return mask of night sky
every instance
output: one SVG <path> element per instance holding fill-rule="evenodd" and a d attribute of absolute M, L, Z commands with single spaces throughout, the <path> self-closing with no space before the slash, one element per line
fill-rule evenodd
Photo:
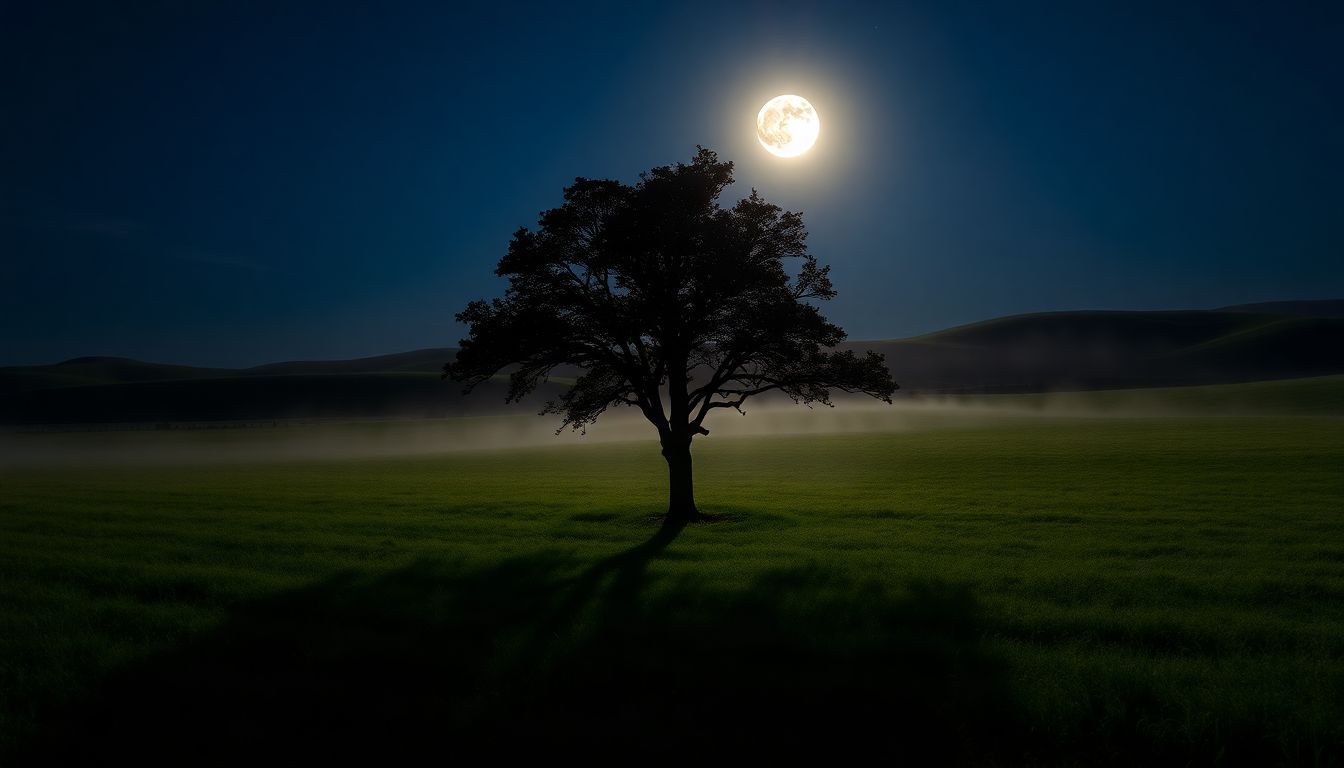
<path fill-rule="evenodd" d="M 755 186 L 770 200 L 805 214 L 814 253 L 832 266 L 839 297 L 827 310 L 856 339 L 898 337 L 1010 313 L 1078 308 L 1207 308 L 1243 301 L 1344 297 L 1344 4 L 1133 4 L 930 3 L 922 6 L 747 3 L 512 6 L 498 1 L 467 14 L 445 3 L 417 6 L 274 3 L 5 3 L 0 9 L 0 364 L 46 363 L 93 353 L 192 364 L 247 365 L 282 359 L 352 357 L 455 344 L 462 332 L 452 317 L 468 300 L 501 292 L 492 270 L 514 230 L 560 202 L 560 190 L 577 175 L 633 180 L 640 170 L 689 158 L 699 143 L 738 163 L 733 199 Z M 754 117 L 762 103 L 779 93 L 798 93 L 816 105 L 823 127 L 815 150 L 793 161 L 771 157 L 754 140 Z"/>

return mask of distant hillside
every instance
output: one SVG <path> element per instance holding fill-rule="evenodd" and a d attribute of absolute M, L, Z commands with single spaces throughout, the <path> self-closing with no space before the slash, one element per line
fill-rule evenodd
<path fill-rule="evenodd" d="M 452 360 L 457 351 L 453 348 L 431 348 L 407 352 L 348 360 L 318 361 L 294 361 L 268 364 L 245 369 L 239 372 L 244 375 L 284 375 L 386 373 L 440 373 L 445 362 Z"/>
<path fill-rule="evenodd" d="M 1217 311 L 1232 312 L 1251 312 L 1310 317 L 1331 317 L 1335 318 L 1344 317 L 1344 300 L 1313 300 L 1311 301 L 1290 301 L 1268 302 L 1234 305 L 1221 308 Z"/>
<path fill-rule="evenodd" d="M 370 417 L 436 417 L 499 413 L 508 410 L 520 413 L 535 413 L 546 400 L 557 397 L 563 389 L 559 383 L 544 385 L 523 404 L 505 406 L 506 381 L 483 382 L 470 399 L 461 395 L 459 386 L 441 381 L 437 374 L 370 373 L 366 374 L 341 374 L 238 376 L 223 378 L 183 378 L 155 381 L 55 388 L 22 393 L 0 408 L 0 423 L 23 424 L 71 424 L 236 421 Z"/>
<path fill-rule="evenodd" d="M 1141 312 L 1084 311 L 1019 315 L 958 327 L 913 339 L 851 343 L 846 346 L 883 352 L 896 378 L 905 390 L 940 392 L 1029 392 L 1076 389 L 1105 389 L 1226 383 L 1344 373 L 1344 319 L 1295 317 L 1260 313 L 1209 311 Z"/>
<path fill-rule="evenodd" d="M 0 368 L 0 395 L 66 386 L 71 386 L 227 376 L 235 375 L 237 371 L 229 369 L 216 369 L 153 363 L 118 357 L 80 357 L 52 365 Z"/>
<path fill-rule="evenodd" d="M 1321 316 L 1343 302 L 1290 302 L 1203 311 L 1138 312 L 1088 311 L 1027 314 L 974 323 L 904 340 L 847 342 L 847 348 L 882 351 L 904 393 L 1002 393 L 1201 385 L 1344 374 L 1344 318 Z M 47 366 L 0 368 L 0 423 L 97 423 L 457 415 L 503 411 L 504 382 L 490 382 L 465 399 L 457 385 L 441 381 L 437 373 L 455 352 L 447 347 L 351 360 L 282 362 L 244 369 L 217 369 L 155 364 L 121 358 L 81 358 Z M 556 379 L 513 412 L 533 412 L 563 390 L 569 379 Z M 1277 314 L 1254 308 L 1280 305 L 1286 310 Z"/>

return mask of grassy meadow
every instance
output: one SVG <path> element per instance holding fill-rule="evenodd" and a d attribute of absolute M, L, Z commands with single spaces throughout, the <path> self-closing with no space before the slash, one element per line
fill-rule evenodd
<path fill-rule="evenodd" d="M 1022 411 L 903 420 L 901 429 L 712 437 L 696 443 L 697 497 L 703 509 L 727 520 L 667 532 L 653 518 L 665 503 L 665 469 L 653 439 L 383 455 L 250 459 L 243 448 L 204 460 L 138 462 L 124 454 L 69 463 L 7 462 L 0 483 L 0 762 L 104 762 L 114 755 L 154 763 L 475 754 L 619 755 L 630 760 L 685 755 L 797 756 L 807 751 L 993 763 L 1339 764 L 1344 753 L 1344 424 L 1333 405 L 1316 414 L 1093 416 Z M 268 430 L 223 430 L 190 435 L 140 433 L 135 441 L 268 441 Z M 99 434 L 9 435 L 10 447 L 96 440 Z M 312 427 L 335 445 L 371 426 Z"/>

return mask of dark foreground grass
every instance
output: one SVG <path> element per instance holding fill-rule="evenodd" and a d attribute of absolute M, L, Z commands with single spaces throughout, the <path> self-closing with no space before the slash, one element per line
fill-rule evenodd
<path fill-rule="evenodd" d="M 150 764 L 430 755 L 444 762 L 479 753 L 628 758 L 869 754 L 978 762 L 1338 764 L 1344 751 L 1344 426 L 1338 418 L 1004 420 L 983 426 L 896 434 L 705 440 L 696 451 L 701 506 L 730 520 L 669 532 L 647 519 L 663 505 L 663 465 L 652 442 L 359 461 L 10 470 L 0 475 L 0 762 L 108 762 L 131 755 Z"/>

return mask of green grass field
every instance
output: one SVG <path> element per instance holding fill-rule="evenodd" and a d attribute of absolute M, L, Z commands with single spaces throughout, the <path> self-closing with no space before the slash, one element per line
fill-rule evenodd
<path fill-rule="evenodd" d="M 224 762 L 249 756 L 509 752 L 549 749 L 612 752 L 634 758 L 681 749 L 700 755 L 860 751 L 980 762 L 1339 764 L 1344 749 L 1344 422 L 1336 415 L 1100 418 L 1005 415 L 885 433 L 712 438 L 696 443 L 697 494 L 703 509 L 730 519 L 688 527 L 670 542 L 650 518 L 664 506 L 664 467 L 653 440 L 373 458 L 134 464 L 11 465 L 0 477 L 0 762 L 138 755 L 146 762 Z"/>

